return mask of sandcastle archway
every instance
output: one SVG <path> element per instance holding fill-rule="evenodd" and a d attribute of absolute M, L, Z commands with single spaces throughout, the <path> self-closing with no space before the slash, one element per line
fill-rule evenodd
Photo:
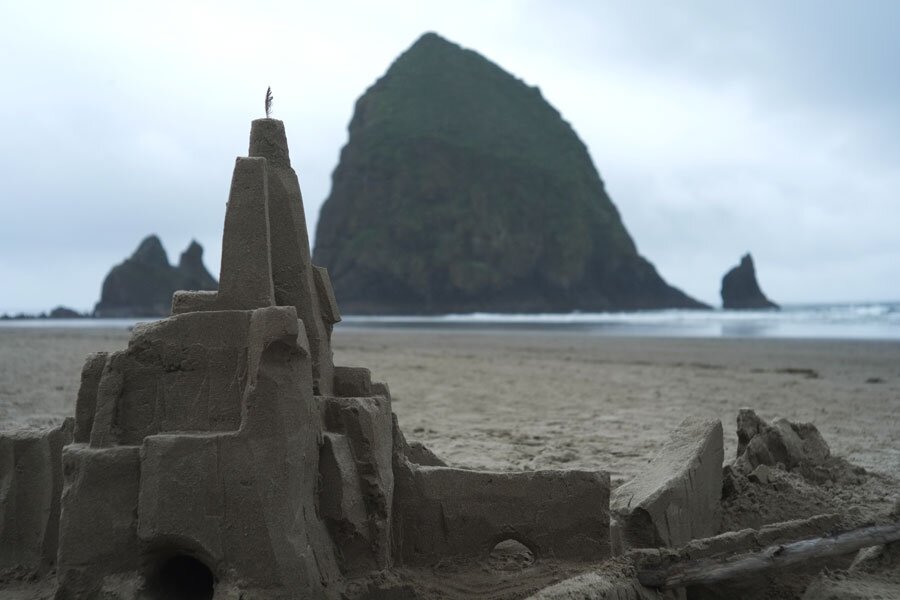
<path fill-rule="evenodd" d="M 514 536 L 508 536 L 495 543 L 491 549 L 488 558 L 488 563 L 493 569 L 504 571 L 516 571 L 533 565 L 537 557 L 534 550 L 527 544 L 522 542 Z"/>
<path fill-rule="evenodd" d="M 151 567 L 146 582 L 147 600 L 213 600 L 216 579 L 211 569 L 202 561 L 188 554 L 180 553 L 161 554 L 159 558 Z"/>

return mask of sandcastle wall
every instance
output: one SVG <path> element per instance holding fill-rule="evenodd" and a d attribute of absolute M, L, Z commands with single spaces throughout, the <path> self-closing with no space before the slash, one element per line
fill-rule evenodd
<path fill-rule="evenodd" d="M 63 480 L 60 456 L 64 445 L 72 442 L 74 419 L 68 418 L 60 426 L 49 429 L 22 427 L 0 433 L 0 576 L 9 573 L 30 577 L 40 575 L 50 570 L 55 563 L 58 548 L 59 506 Z"/>

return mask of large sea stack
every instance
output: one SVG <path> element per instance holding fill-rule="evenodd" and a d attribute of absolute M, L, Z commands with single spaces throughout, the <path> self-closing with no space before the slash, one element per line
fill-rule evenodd
<path fill-rule="evenodd" d="M 202 262 L 203 247 L 194 240 L 182 254 L 178 266 L 172 266 L 158 237 L 152 234 L 143 240 L 133 255 L 112 269 L 103 282 L 101 297 L 94 310 L 94 316 L 105 318 L 146 317 L 158 317 L 170 315 L 172 294 L 178 290 L 215 290 L 218 284 Z"/>
<path fill-rule="evenodd" d="M 760 289 L 756 276 L 754 263 L 751 255 L 748 253 L 743 256 L 739 265 L 728 271 L 722 279 L 721 293 L 724 309 L 779 309 L 778 305 L 767 298 Z"/>
<path fill-rule="evenodd" d="M 582 141 L 535 87 L 531 87 L 473 51 L 428 32 L 396 60 L 382 77 L 358 100 L 329 196 L 321 210 L 313 260 L 329 269 L 340 304 L 348 313 L 553 312 L 705 307 L 667 283 L 637 251 Z"/>

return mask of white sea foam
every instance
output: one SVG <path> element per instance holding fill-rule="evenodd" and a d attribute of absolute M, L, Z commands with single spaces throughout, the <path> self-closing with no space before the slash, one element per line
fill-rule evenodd
<path fill-rule="evenodd" d="M 600 335 L 683 337 L 831 338 L 838 339 L 877 339 L 900 340 L 900 302 L 872 302 L 874 303 L 786 305 L 781 311 L 672 310 L 625 312 L 546 314 L 515 314 L 481 313 L 428 316 L 362 316 L 346 315 L 338 328 L 426 328 L 480 330 L 496 330 L 569 331 Z M 36 319 L 32 320 L 0 320 L 0 327 L 27 327 L 50 328 L 54 327 L 127 329 L 146 319 Z"/>
<path fill-rule="evenodd" d="M 440 328 L 561 329 L 579 330 L 599 334 L 710 337 L 769 337 L 875 339 L 900 339 L 900 303 L 856 303 L 858 304 L 802 305 L 785 306 L 781 311 L 763 310 L 738 311 L 728 310 L 671 310 L 627 312 L 548 314 L 514 314 L 480 313 L 431 316 L 347 316 L 344 321 L 348 327 L 436 327 Z"/>

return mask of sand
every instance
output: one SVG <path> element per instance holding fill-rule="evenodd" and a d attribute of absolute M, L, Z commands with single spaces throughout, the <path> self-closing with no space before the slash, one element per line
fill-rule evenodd
<path fill-rule="evenodd" d="M 726 339 L 621 338 L 562 332 L 411 330 L 367 329 L 338 326 L 334 334 L 335 364 L 370 367 L 375 379 L 389 383 L 400 423 L 409 441 L 422 441 L 450 465 L 493 470 L 556 468 L 608 469 L 615 485 L 633 476 L 664 442 L 668 431 L 688 415 L 719 418 L 725 426 L 725 457 L 730 460 L 736 451 L 735 418 L 739 407 L 753 407 L 764 420 L 779 417 L 815 423 L 834 452 L 869 470 L 900 477 L 900 342 Z M 0 421 L 44 420 L 73 414 L 81 367 L 88 352 L 124 348 L 130 334 L 123 329 L 0 328 Z"/>
<path fill-rule="evenodd" d="M 900 494 L 900 342 L 642 338 L 610 337 L 568 332 L 406 330 L 341 327 L 334 334 L 335 364 L 370 367 L 374 378 L 389 383 L 400 424 L 408 440 L 422 442 L 452 466 L 499 470 L 558 468 L 609 470 L 615 487 L 637 474 L 666 442 L 670 430 L 688 416 L 722 419 L 725 430 L 725 462 L 736 454 L 735 420 L 739 407 L 753 407 L 763 419 L 784 418 L 815 423 L 834 453 L 872 472 L 859 484 L 816 486 L 796 474 L 773 473 L 774 485 L 752 486 L 725 504 L 725 527 L 735 529 L 836 511 L 856 526 L 888 512 Z M 73 414 L 81 368 L 88 353 L 125 348 L 130 334 L 124 329 L 0 328 L 0 429 L 24 422 L 53 422 Z M 398 571 L 401 581 L 415 579 L 425 596 L 492 597 L 500 590 L 518 597 L 581 572 L 577 566 L 549 560 L 519 566 L 520 553 L 491 559 L 503 564 L 439 565 L 430 573 Z M 47 597 L 43 590 L 7 588 L 0 597 Z M 586 585 L 575 580 L 559 584 L 580 594 Z"/>

